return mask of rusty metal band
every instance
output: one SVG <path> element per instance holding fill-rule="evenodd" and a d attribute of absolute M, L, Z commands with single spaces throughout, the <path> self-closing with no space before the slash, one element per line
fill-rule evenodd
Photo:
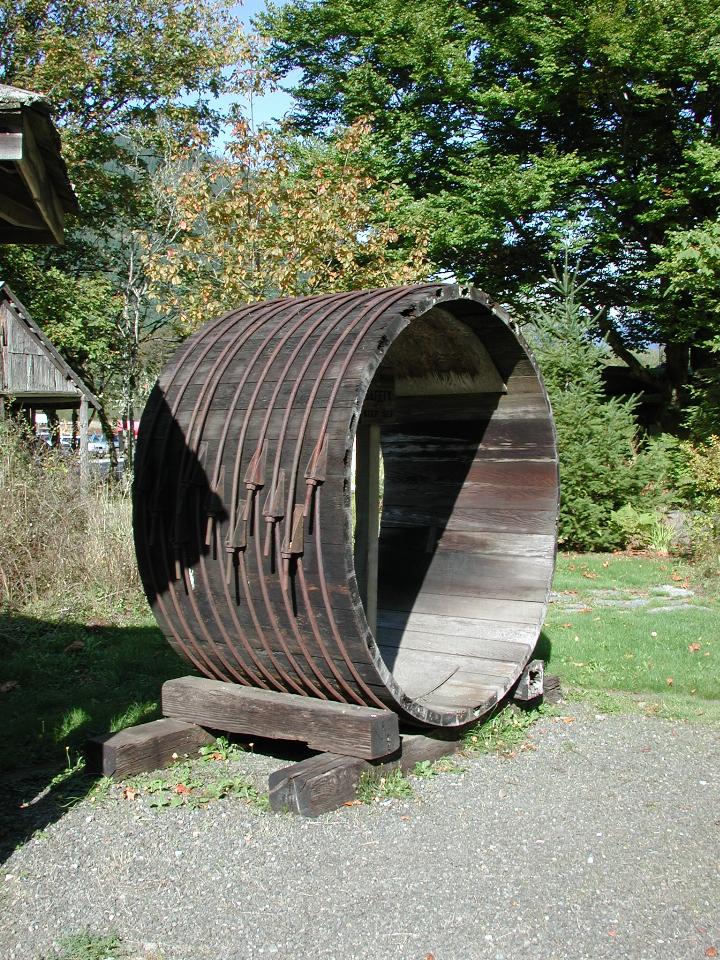
<path fill-rule="evenodd" d="M 148 539 L 144 544 L 146 567 L 150 572 L 152 586 L 161 614 L 177 645 L 199 671 L 224 680 L 229 679 L 208 657 L 198 645 L 172 590 L 171 592 L 172 602 L 179 620 L 194 651 L 184 641 L 175 628 L 174 622 L 169 615 L 157 583 L 154 566 L 150 560 Z M 198 334 L 195 346 L 204 341 L 209 341 L 208 345 L 201 351 L 189 369 L 180 387 L 170 412 L 171 419 L 175 418 L 184 393 L 203 361 L 217 344 L 213 336 L 224 324 L 229 328 L 240 320 L 260 310 L 261 305 L 253 305 L 243 311 L 233 311 L 210 324 Z M 170 373 L 166 389 L 167 394 L 183 365 L 182 358 Z M 157 423 L 160 407 L 155 408 L 147 433 L 151 436 Z M 168 586 L 172 583 L 167 553 L 163 550 Z M 165 462 L 169 433 L 164 438 L 160 462 Z M 216 647 L 213 640 L 210 647 Z M 195 654 L 199 654 L 199 661 Z"/>
<path fill-rule="evenodd" d="M 357 293 L 340 297 L 336 295 L 332 298 L 332 310 L 323 312 L 314 324 L 310 325 L 288 359 L 268 404 L 257 445 L 260 450 L 270 418 L 275 411 L 275 402 L 293 362 L 307 344 L 312 334 L 337 312 L 333 320 L 313 348 L 295 379 L 293 389 L 287 403 L 282 425 L 278 434 L 275 462 L 271 484 L 273 490 L 278 481 L 279 460 L 293 402 L 305 373 L 316 356 L 319 347 L 366 295 Z M 345 693 L 358 703 L 365 702 L 339 672 L 325 644 L 322 634 L 317 625 L 316 618 L 311 614 L 311 631 L 325 662 Z M 313 661 L 309 657 L 309 652 L 298 626 L 296 616 L 283 589 L 283 603 L 289 624 L 309 664 L 324 683 L 328 683 L 327 678 L 318 672 Z M 234 480 L 239 480 L 239 466 L 245 433 L 258 393 L 257 388 L 251 400 L 238 444 L 234 474 Z M 262 376 L 266 375 L 280 351 L 276 351 L 266 366 Z M 258 560 L 258 577 L 264 579 L 264 565 Z M 345 699 L 335 688 L 330 687 L 334 696 L 340 699 Z M 268 612 L 274 616 L 275 610 L 268 601 Z M 305 315 L 305 320 L 311 319 L 317 310 Z M 245 576 L 244 557 L 241 557 L 243 579 Z M 281 549 L 276 545 L 275 556 L 279 557 Z M 372 691 L 366 690 L 370 696 Z"/>
<path fill-rule="evenodd" d="M 266 411 L 256 444 L 256 452 L 260 451 L 265 444 L 267 429 L 272 415 L 275 411 L 275 403 L 293 363 L 307 345 L 315 331 L 325 323 L 332 312 L 322 309 L 329 299 L 336 308 L 339 299 L 342 304 L 351 304 L 347 310 L 351 310 L 362 295 L 353 293 L 340 296 L 320 297 L 312 310 L 306 313 L 299 324 L 295 325 L 275 348 L 266 362 L 247 408 L 242 428 L 237 442 L 233 478 L 232 504 L 234 509 L 237 500 L 241 463 L 246 433 L 262 386 L 277 359 L 281 355 L 289 339 L 301 327 L 305 328 L 301 339 L 290 354 L 276 383 Z M 344 700 L 346 694 L 359 703 L 365 702 L 343 679 L 327 651 L 321 634 L 314 631 L 314 637 L 326 663 L 340 685 L 342 694 L 317 667 L 297 623 L 296 617 L 283 592 L 284 605 L 289 624 L 307 664 L 335 699 Z M 268 605 L 268 611 L 273 619 L 273 626 L 280 642 L 284 645 L 284 638 L 273 609 Z M 333 324 L 313 346 L 313 352 L 309 354 L 308 363 L 312 360 L 318 347 L 337 325 Z M 286 427 L 288 409 L 277 443 L 281 447 L 283 434 Z M 264 565 L 260 564 L 258 577 L 264 581 Z M 275 473 L 270 486 L 271 491 L 278 481 Z M 302 372 L 295 381 L 295 389 L 299 388 Z M 256 356 L 249 361 L 248 370 L 255 364 Z M 308 326 L 308 321 L 319 314 L 319 318 Z M 245 564 L 242 556 L 242 573 L 245 580 Z M 218 462 L 223 451 L 218 450 Z M 248 499 L 254 494 L 248 489 Z M 228 563 L 232 563 L 232 557 L 228 557 Z M 292 657 L 288 660 L 294 666 Z"/>
<path fill-rule="evenodd" d="M 252 336 L 289 308 L 291 318 L 302 307 L 296 301 L 275 301 L 268 310 L 268 304 L 258 305 L 259 319 L 242 330 L 224 346 L 210 370 L 194 406 L 187 430 L 187 443 L 182 458 L 191 458 L 194 446 L 199 449 L 200 439 L 216 387 L 241 348 Z M 225 642 L 232 652 L 237 662 L 249 675 L 253 673 L 241 659 L 217 609 L 209 582 L 204 554 L 200 550 L 199 565 L 206 588 L 207 596 L 214 619 Z M 262 663 L 239 622 L 230 603 L 229 607 L 234 624 L 241 642 L 254 664 L 272 686 L 278 689 L 283 688 Z M 194 600 L 194 592 L 185 581 L 186 591 L 195 617 L 204 635 L 208 636 L 207 628 Z M 213 490 L 218 483 L 219 473 L 215 472 L 211 486 Z M 202 405 L 202 415 L 196 423 Z M 183 578 L 188 575 L 183 566 Z M 201 532 L 198 528 L 198 540 Z"/>
<path fill-rule="evenodd" d="M 395 289 L 366 297 L 365 311 L 344 331 L 327 356 L 316 379 L 306 406 L 302 422 L 297 436 L 291 476 L 288 504 L 288 524 L 290 524 L 295 501 L 295 491 L 304 436 L 320 384 L 343 343 L 363 320 L 363 333 L 390 308 L 409 295 L 406 287 L 399 292 Z M 383 707 L 386 706 L 363 681 L 343 641 L 337 626 L 323 574 L 319 576 L 323 604 L 335 643 L 342 658 L 346 663 L 359 687 L 374 704 Z M 327 429 L 330 411 L 342 378 L 350 362 L 362 334 L 356 338 L 353 348 L 344 363 L 335 383 L 335 388 L 327 406 L 322 428 L 319 433 L 320 439 Z M 319 521 L 314 532 L 319 571 L 322 563 L 322 554 Z M 299 559 L 297 566 L 303 597 L 309 599 L 302 563 Z M 276 466 L 282 453 L 279 446 L 276 455 Z M 313 611 L 312 622 L 317 623 Z M 371 310 L 369 319 L 367 312 Z"/>

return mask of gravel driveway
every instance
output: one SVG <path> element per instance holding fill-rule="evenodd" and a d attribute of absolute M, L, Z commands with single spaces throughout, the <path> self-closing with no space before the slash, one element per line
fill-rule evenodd
<path fill-rule="evenodd" d="M 720 729 L 641 717 L 600 717 L 577 709 L 575 722 L 547 718 L 531 730 L 535 748 L 510 759 L 484 755 L 464 762 L 464 771 L 413 781 L 415 798 L 347 808 L 312 821 L 256 812 L 237 800 L 217 801 L 205 809 L 150 809 L 137 802 L 80 803 L 5 862 L 1 908 L 0 956 L 5 960 L 32 960 L 53 949 L 60 937 L 86 930 L 103 935 L 117 931 L 135 958 L 160 955 L 166 960 L 239 960 L 262 957 L 323 960 L 479 960 L 483 958 L 617 958 L 679 960 L 720 955 Z M 242 759 L 246 772 L 259 776 L 278 763 L 260 755 Z"/>

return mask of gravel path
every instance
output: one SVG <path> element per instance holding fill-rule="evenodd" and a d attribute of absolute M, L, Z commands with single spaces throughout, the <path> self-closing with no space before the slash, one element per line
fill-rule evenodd
<path fill-rule="evenodd" d="M 0 912 L 0 956 L 5 960 L 32 960 L 52 949 L 60 937 L 88 929 L 97 935 L 116 931 L 139 958 L 159 953 L 167 960 L 237 960 L 264 957 L 323 960 L 471 960 L 530 957 L 534 960 L 598 958 L 701 958 L 720 954 L 720 729 L 639 717 L 600 717 L 580 712 L 575 722 L 544 720 L 532 730 L 535 747 L 509 760 L 487 755 L 464 762 L 465 771 L 414 781 L 414 799 L 347 808 L 312 821 L 256 812 L 236 800 L 220 801 L 203 810 L 173 809 L 150 811 L 137 802 L 81 803 L 6 861 Z M 241 763 L 257 775 L 273 765 L 269 758 L 248 756 Z"/>

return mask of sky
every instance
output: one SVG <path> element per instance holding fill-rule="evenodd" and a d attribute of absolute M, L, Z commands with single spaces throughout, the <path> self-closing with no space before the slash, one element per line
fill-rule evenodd
<path fill-rule="evenodd" d="M 261 97 L 255 97 L 253 104 L 253 119 L 256 124 L 267 123 L 281 118 L 291 108 L 292 98 L 281 89 Z M 241 21 L 250 28 L 250 20 L 257 14 L 265 10 L 266 6 L 266 0 L 245 0 L 245 3 L 238 4 L 231 8 L 231 12 L 238 16 Z M 274 5 L 280 7 L 284 5 L 285 0 L 274 0 Z M 293 81 L 293 76 L 291 75 L 285 83 L 290 85 Z"/>

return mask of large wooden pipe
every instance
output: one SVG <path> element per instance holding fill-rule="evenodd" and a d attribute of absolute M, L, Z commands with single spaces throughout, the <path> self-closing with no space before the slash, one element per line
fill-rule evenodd
<path fill-rule="evenodd" d="M 532 356 L 504 312 L 479 290 L 449 284 L 426 285 L 278 300 L 245 306 L 207 324 L 182 345 L 156 384 L 141 420 L 134 495 L 135 540 L 142 580 L 159 624 L 175 649 L 207 677 L 327 699 L 387 707 L 421 726 L 460 726 L 486 713 L 514 685 L 533 652 L 544 619 L 554 566 L 559 488 L 555 435 L 548 399 Z"/>

